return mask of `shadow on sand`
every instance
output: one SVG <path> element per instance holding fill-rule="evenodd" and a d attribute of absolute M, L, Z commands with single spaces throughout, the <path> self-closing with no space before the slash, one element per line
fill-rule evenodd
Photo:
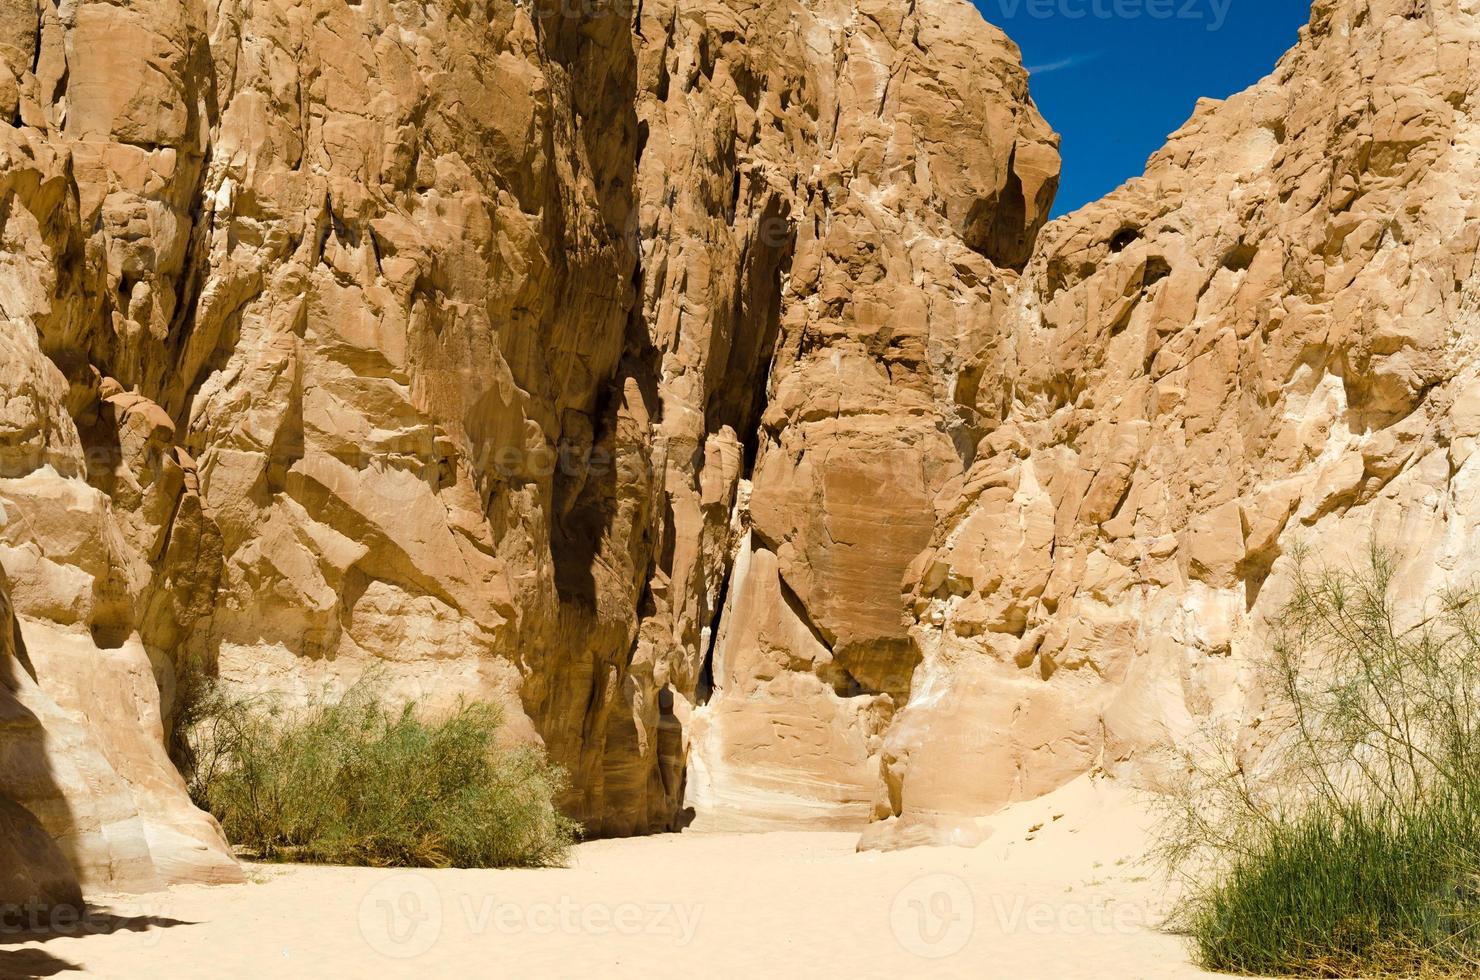
<path fill-rule="evenodd" d="M 79 966 L 54 956 L 44 950 L 36 948 L 8 949 L 0 947 L 0 980 L 29 980 L 53 976 L 66 972 L 74 972 L 82 970 Z"/>
<path fill-rule="evenodd" d="M 1 980 L 27 980 L 83 970 L 80 966 L 53 955 L 37 945 L 60 939 L 72 939 L 123 932 L 141 933 L 196 924 L 187 921 L 165 917 L 144 915 L 127 916 L 117 914 L 105 907 L 89 907 L 79 914 L 57 916 L 56 910 L 36 916 L 37 921 L 8 923 L 0 935 L 0 979 Z"/>

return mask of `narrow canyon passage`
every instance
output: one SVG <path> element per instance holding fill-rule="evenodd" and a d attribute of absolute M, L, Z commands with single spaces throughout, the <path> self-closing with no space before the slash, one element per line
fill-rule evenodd
<path fill-rule="evenodd" d="M 573 871 L 432 875 L 443 906 L 516 882 L 537 905 L 564 891 L 606 909 L 616 881 L 652 865 L 654 887 L 724 911 L 705 921 L 772 935 L 803 906 L 837 928 L 860 969 L 914 962 L 880 918 L 921 874 L 967 878 L 978 911 L 996 889 L 1095 895 L 1090 797 L 1163 785 L 1198 738 L 1222 738 L 1253 773 L 1272 752 L 1270 693 L 1255 667 L 1296 587 L 1299 554 L 1348 568 L 1375 544 L 1392 550 L 1398 620 L 1480 574 L 1480 11 L 1473 0 L 1315 0 L 1296 44 L 1257 84 L 1225 100 L 1204 99 L 1133 180 L 1050 223 L 1062 161 L 1015 44 L 966 0 L 668 0 L 562 3 L 287 0 L 0 0 L 0 619 L 0 871 L 23 903 L 75 908 L 83 896 L 155 895 L 184 925 L 27 945 L 28 955 L 147 966 L 152 947 L 222 943 L 263 970 L 269 947 L 237 948 L 222 931 L 235 913 L 264 922 L 277 898 L 377 887 L 373 873 L 247 867 L 176 765 L 197 685 L 298 711 L 374 677 L 387 704 L 443 719 L 469 703 L 498 709 L 500 749 L 529 750 L 566 774 L 542 811 L 587 835 Z M 989 928 L 970 961 L 1054 973 L 1061 942 Z M 1144 975 L 1183 975 L 1166 936 L 1144 928 L 1131 939 L 1097 936 L 1085 963 L 1157 952 Z M 1036 831 L 1002 829 L 1059 794 L 1085 805 Z M 324 927 L 351 960 L 365 955 L 358 919 L 335 912 Z M 698 967 L 734 938 L 699 933 L 673 960 Z M 771 868 L 737 906 L 718 871 Z"/>

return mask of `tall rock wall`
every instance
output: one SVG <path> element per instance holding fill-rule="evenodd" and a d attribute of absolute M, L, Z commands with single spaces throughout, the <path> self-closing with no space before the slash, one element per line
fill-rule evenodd
<path fill-rule="evenodd" d="M 677 723 L 691 742 L 685 799 L 706 825 L 754 825 L 800 818 L 859 824 L 882 806 L 882 740 L 918 661 L 899 594 L 900 577 L 931 536 L 933 496 L 964 472 L 976 440 L 972 407 L 979 355 L 1010 278 L 1046 214 L 1057 179 L 1056 141 L 1029 101 L 1016 49 L 967 4 L 880 2 L 756 3 L 699 11 L 679 2 L 644 3 L 642 21 L 644 318 L 661 357 L 659 453 L 664 454 L 669 527 L 651 588 L 657 615 L 644 617 L 636 663 L 654 659 L 674 690 Z"/>
<path fill-rule="evenodd" d="M 565 807 L 598 834 L 644 833 L 682 823 L 693 734 L 707 725 L 711 776 L 738 786 L 815 779 L 846 809 L 876 799 L 882 734 L 915 665 L 897 582 L 933 524 L 913 511 L 898 541 L 874 493 L 902 491 L 913 509 L 964 468 L 969 386 L 956 378 L 1004 298 L 1000 269 L 1022 264 L 1051 197 L 1057 158 L 1011 46 L 966 3 L 766 2 L 558 4 L 195 0 L 5 0 L 0 6 L 0 223 L 0 508 L 0 551 L 27 663 L 6 673 L 18 705 L 0 762 L 0 789 L 56 839 L 83 887 L 140 888 L 237 874 L 215 826 L 190 807 L 161 747 L 179 672 L 200 664 L 234 686 L 301 698 L 350 684 L 373 667 L 391 694 L 436 710 L 467 696 L 503 704 L 511 737 L 542 742 L 573 777 Z M 735 640 L 716 656 L 720 611 L 766 600 L 813 639 L 794 693 L 758 691 L 769 667 Z M 838 779 L 826 746 L 776 775 L 777 752 L 731 753 L 747 702 L 770 699 L 784 724 L 836 729 L 850 774 Z"/>
<path fill-rule="evenodd" d="M 1469 586 L 1480 569 L 1480 460 L 1474 456 L 1480 388 L 1480 104 L 1480 8 L 1467 0 L 1317 0 L 1299 42 L 1265 81 L 1223 102 L 1206 101 L 1149 163 L 1145 176 L 1045 229 L 998 325 L 976 409 L 993 427 L 906 583 L 924 658 L 910 701 L 885 741 L 890 783 L 900 788 L 900 833 L 914 823 L 948 834 L 970 815 L 1037 794 L 1095 766 L 1131 776 L 1155 776 L 1157 750 L 1218 719 L 1252 734 L 1260 718 L 1258 679 L 1249 669 L 1289 592 L 1293 549 L 1302 544 L 1316 563 L 1356 564 L 1371 540 L 1399 555 L 1401 599 L 1412 610 L 1445 585 Z"/>
<path fill-rule="evenodd" d="M 536 675 L 564 690 L 593 658 L 624 653 L 579 603 L 566 603 L 553 556 L 573 536 L 565 485 L 540 456 L 547 447 L 606 426 L 625 410 L 611 388 L 631 318 L 635 257 L 623 234 L 633 207 L 635 61 L 627 19 L 535 11 L 511 4 L 5 1 L 3 38 L 3 312 L 0 554 L 40 689 L 56 704 L 56 720 L 40 715 L 55 794 L 35 785 L 20 799 L 70 851 L 84 884 L 129 887 L 238 875 L 212 822 L 191 808 L 161 746 L 176 672 L 198 662 L 236 684 L 300 695 L 345 682 L 383 661 L 393 693 L 441 705 L 465 695 L 507 702 L 514 736 L 537 739 L 520 699 L 540 723 L 568 724 L 523 683 Z"/>

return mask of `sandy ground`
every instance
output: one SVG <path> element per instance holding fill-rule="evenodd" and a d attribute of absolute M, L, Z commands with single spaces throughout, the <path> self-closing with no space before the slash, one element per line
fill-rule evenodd
<path fill-rule="evenodd" d="M 85 923 L 49 935 L 0 936 L 0 976 L 94 976 L 111 978 L 528 977 L 935 977 L 1127 980 L 1207 976 L 1190 965 L 1183 941 L 1157 929 L 1166 909 L 1165 890 L 1137 860 L 1145 845 L 1145 817 L 1134 803 L 1113 787 L 1083 781 L 992 818 L 993 836 L 977 849 L 930 848 L 891 853 L 854 853 L 856 835 L 831 833 L 687 834 L 582 844 L 566 870 L 406 872 L 314 867 L 253 866 L 246 885 L 212 888 L 190 886 L 147 897 L 99 896 Z"/>

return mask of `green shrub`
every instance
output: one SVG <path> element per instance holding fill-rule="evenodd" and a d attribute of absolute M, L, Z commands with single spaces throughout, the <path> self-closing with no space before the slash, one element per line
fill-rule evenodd
<path fill-rule="evenodd" d="M 1201 962 L 1209 968 L 1244 974 L 1328 977 L 1448 975 L 1474 977 L 1477 963 L 1477 908 L 1473 882 L 1477 837 L 1476 812 L 1447 801 L 1408 810 L 1375 813 L 1363 808 L 1315 810 L 1296 822 L 1271 826 L 1250 852 L 1235 855 L 1229 868 L 1189 907 L 1186 922 Z"/>
<path fill-rule="evenodd" d="M 232 757 L 236 744 L 235 738 L 243 729 L 243 715 L 252 704 L 249 700 L 232 697 L 199 659 L 190 659 L 175 669 L 170 695 L 165 704 L 165 742 L 167 754 L 185 779 L 191 800 L 201 809 L 210 810 L 209 788 Z"/>
<path fill-rule="evenodd" d="M 378 866 L 461 867 L 538 867 L 563 863 L 577 829 L 552 804 L 564 786 L 564 774 L 533 749 L 498 747 L 499 714 L 490 705 L 462 703 L 444 719 L 428 723 L 412 706 L 389 710 L 366 682 L 334 702 L 318 701 L 296 712 L 259 700 L 230 699 L 217 690 L 199 700 L 189 739 L 192 793 L 219 819 L 229 840 L 264 859 Z"/>
<path fill-rule="evenodd" d="M 1271 656 L 1261 665 L 1268 710 L 1256 735 L 1264 748 L 1246 768 L 1249 751 L 1225 743 L 1188 760 L 1189 783 L 1175 796 L 1166 827 L 1166 856 L 1192 885 L 1178 918 L 1206 968 L 1246 974 L 1319 977 L 1480 975 L 1480 718 L 1480 621 L 1470 594 L 1444 594 L 1418 625 L 1401 626 L 1391 596 L 1395 564 L 1389 555 L 1373 547 L 1367 566 L 1356 572 L 1314 570 L 1299 556 L 1293 595 L 1282 611 Z"/>

